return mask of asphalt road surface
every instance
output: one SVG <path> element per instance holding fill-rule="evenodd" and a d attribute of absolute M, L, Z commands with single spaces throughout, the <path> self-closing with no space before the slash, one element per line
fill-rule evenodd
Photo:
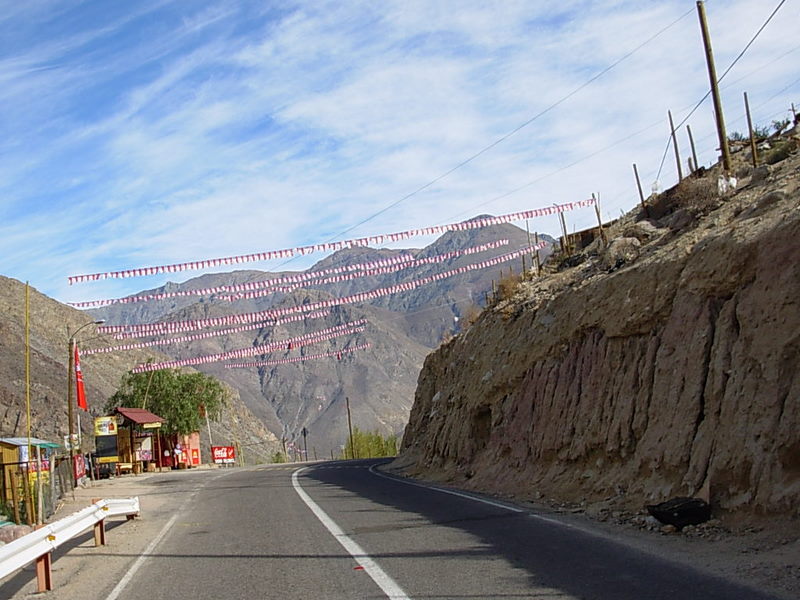
<path fill-rule="evenodd" d="M 683 567 L 667 563 L 599 537 L 511 506 L 396 480 L 376 471 L 374 460 L 315 465 L 303 469 L 266 467 L 254 471 L 238 472 L 209 482 L 184 506 L 164 536 L 116 596 L 120 600 L 148 598 L 191 598 L 199 600 L 270 598 L 297 599 L 437 598 L 650 599 L 702 598 L 706 600 L 755 599 L 758 595 Z"/>
<path fill-rule="evenodd" d="M 674 600 L 759 600 L 767 596 L 637 550 L 571 523 L 484 497 L 429 486 L 388 476 L 375 467 L 382 461 L 346 461 L 308 465 L 277 465 L 197 473 L 165 473 L 147 480 L 149 498 L 160 498 L 139 532 L 142 548 L 125 550 L 125 523 L 108 535 L 119 547 L 112 553 L 79 545 L 55 558 L 55 580 L 70 580 L 38 598 L 102 598 L 106 600 L 179 599 L 204 600 L 269 599 L 454 599 L 517 598 L 551 600 L 587 599 Z M 24 574 L 18 575 L 18 598 L 34 598 L 24 593 Z M 102 559 L 112 577 L 102 578 L 96 565 Z M 14 580 L 0 587 L 0 596 L 13 591 Z M 69 562 L 73 553 L 95 562 Z"/>

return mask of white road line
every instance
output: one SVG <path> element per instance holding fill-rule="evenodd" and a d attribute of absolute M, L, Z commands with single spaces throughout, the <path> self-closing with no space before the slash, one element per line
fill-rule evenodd
<path fill-rule="evenodd" d="M 139 557 L 133 564 L 128 571 L 107 597 L 106 600 L 116 600 L 127 585 L 139 569 L 144 563 L 161 540 L 173 525 L 182 512 L 182 510 L 178 510 L 171 518 Z"/>
<path fill-rule="evenodd" d="M 296 492 L 319 520 L 365 571 L 389 598 L 395 600 L 410 600 L 410 598 L 403 590 L 357 543 L 344 533 L 340 527 L 321 509 L 301 487 L 297 475 L 307 468 L 300 468 L 292 474 L 292 484 Z"/>
<path fill-rule="evenodd" d="M 178 517 L 182 515 L 186 506 L 196 495 L 200 490 L 208 484 L 211 480 L 207 480 L 198 488 L 187 497 L 175 513 L 151 542 L 135 562 L 131 566 L 127 572 L 106 598 L 106 600 L 116 600 L 124 589 L 144 563 L 150 556 L 153 551 L 169 530 L 174 524 Z M 228 473 L 225 473 L 215 476 L 214 479 L 221 477 Z"/>
<path fill-rule="evenodd" d="M 501 503 L 458 491 L 422 484 L 397 477 L 395 477 L 379 472 L 374 468 L 378 465 L 373 465 L 368 469 L 372 474 L 394 481 L 408 485 L 422 488 L 467 499 L 475 501 L 495 507 L 507 510 L 511 512 L 521 513 L 526 512 L 524 509 Z"/>
<path fill-rule="evenodd" d="M 376 469 L 377 465 L 372 465 L 368 470 L 374 475 L 387 479 L 408 485 L 455 496 L 471 500 L 513 512 L 518 513 L 527 513 L 530 518 L 565 527 L 582 531 L 591 532 L 562 521 L 526 511 L 527 510 L 510 505 L 490 500 L 466 493 L 411 481 L 404 478 L 392 476 L 381 472 Z M 592 535 L 599 535 L 595 533 Z"/>

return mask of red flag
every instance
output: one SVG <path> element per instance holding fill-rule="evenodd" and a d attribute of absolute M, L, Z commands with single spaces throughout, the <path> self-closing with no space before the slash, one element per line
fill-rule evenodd
<path fill-rule="evenodd" d="M 85 391 L 82 372 L 80 366 L 78 348 L 76 343 L 74 349 L 74 360 L 76 380 L 77 402 L 78 407 L 88 412 L 88 406 Z"/>

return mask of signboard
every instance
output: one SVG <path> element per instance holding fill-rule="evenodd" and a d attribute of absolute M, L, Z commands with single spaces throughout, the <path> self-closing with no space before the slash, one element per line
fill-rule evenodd
<path fill-rule="evenodd" d="M 217 464 L 233 464 L 235 461 L 235 450 L 233 446 L 212 446 L 212 450 L 213 462 Z"/>
<path fill-rule="evenodd" d="M 73 459 L 73 470 L 74 478 L 78 480 L 86 476 L 86 465 L 85 458 L 81 453 L 72 457 Z"/>
<path fill-rule="evenodd" d="M 115 463 L 119 460 L 118 456 L 117 439 L 117 435 L 102 435 L 95 437 L 97 463 L 103 464 L 106 463 Z"/>
<path fill-rule="evenodd" d="M 200 465 L 200 456 L 199 449 L 193 448 L 191 450 L 191 455 L 192 463 L 190 463 L 194 466 Z"/>
<path fill-rule="evenodd" d="M 100 417 L 94 419 L 94 432 L 95 436 L 100 436 L 117 435 L 117 424 L 116 417 L 110 416 Z"/>

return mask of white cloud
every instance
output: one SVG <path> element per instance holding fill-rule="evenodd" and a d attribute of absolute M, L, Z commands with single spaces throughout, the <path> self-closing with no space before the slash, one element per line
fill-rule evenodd
<path fill-rule="evenodd" d="M 0 111 L 13 117 L 0 127 L 0 192 L 6 200 L 0 211 L 0 273 L 27 280 L 58 299 L 75 300 L 117 295 L 155 285 L 153 278 L 65 288 L 68 274 L 177 262 L 327 241 L 466 161 L 462 167 L 348 234 L 367 235 L 472 217 L 475 213 L 504 213 L 601 193 L 604 215 L 614 217 L 637 203 L 631 163 L 638 163 L 646 190 L 655 177 L 668 138 L 667 109 L 681 121 L 709 85 L 693 2 L 478 2 L 400 2 L 263 4 L 230 1 L 208 8 L 164 1 L 100 16 L 89 3 L 64 10 L 55 21 L 46 14 L 54 5 L 26 3 L 25 12 L 0 18 L 0 35 L 36 22 L 41 32 L 25 27 L 25 42 L 0 61 Z M 748 91 L 758 124 L 767 125 L 797 99 L 795 27 L 798 8 L 788 4 L 726 79 L 724 97 L 730 128 L 742 130 L 742 91 Z M 720 74 L 772 10 L 761 3 L 706 2 Z M 716 141 L 708 102 L 690 120 L 703 164 L 714 160 Z M 688 11 L 685 17 L 583 89 L 586 82 Z M 470 161 L 470 157 L 541 112 L 530 124 Z M 669 154 L 660 176 L 666 186 L 674 181 L 674 164 Z M 592 225 L 594 214 L 570 216 L 574 228 Z M 682 126 L 680 147 L 685 161 L 690 149 Z M 555 221 L 531 225 L 558 234 Z"/>

